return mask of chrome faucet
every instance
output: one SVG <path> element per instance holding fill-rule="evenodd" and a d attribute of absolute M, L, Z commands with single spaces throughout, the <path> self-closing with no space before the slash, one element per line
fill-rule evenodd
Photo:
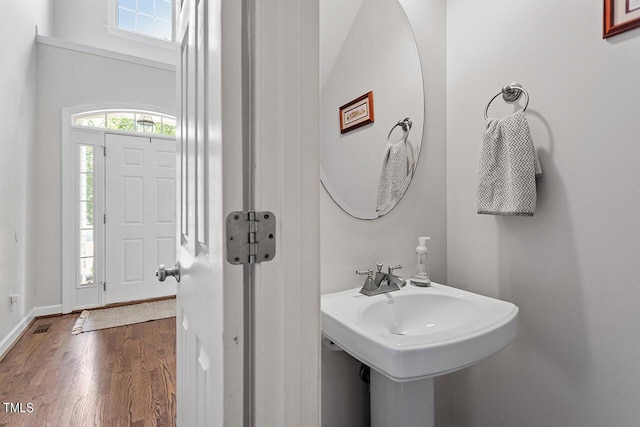
<path fill-rule="evenodd" d="M 372 296 L 393 291 L 399 290 L 406 285 L 406 281 L 398 276 L 393 274 L 394 270 L 402 268 L 403 266 L 399 265 L 392 267 L 388 267 L 388 273 L 383 273 L 382 271 L 383 263 L 376 263 L 377 270 L 374 279 L 373 270 L 356 271 L 356 275 L 367 275 L 364 285 L 360 291 L 363 295 Z"/>
<path fill-rule="evenodd" d="M 374 295 L 378 293 L 379 284 L 376 283 L 373 276 L 373 270 L 369 269 L 369 270 L 360 271 L 356 270 L 356 275 L 367 275 L 365 282 L 360 292 L 361 293 L 369 296 Z"/>
<path fill-rule="evenodd" d="M 390 287 L 397 287 L 398 290 L 405 286 L 406 284 L 406 280 L 398 276 L 393 274 L 393 271 L 397 269 L 401 269 L 403 267 L 400 265 L 399 265 L 392 267 L 388 267 L 388 273 L 386 276 L 388 282 Z"/>

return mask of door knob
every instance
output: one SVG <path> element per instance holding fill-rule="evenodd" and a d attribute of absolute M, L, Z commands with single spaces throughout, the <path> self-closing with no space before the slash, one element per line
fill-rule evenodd
<path fill-rule="evenodd" d="M 156 276 L 160 282 L 164 282 L 168 276 L 173 276 L 179 284 L 181 278 L 180 269 L 180 262 L 176 262 L 176 263 L 173 269 L 167 269 L 165 265 L 161 264 L 158 268 L 156 272 Z"/>

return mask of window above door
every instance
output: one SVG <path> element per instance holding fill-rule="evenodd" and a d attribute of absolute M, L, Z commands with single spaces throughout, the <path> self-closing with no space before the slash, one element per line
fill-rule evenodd
<path fill-rule="evenodd" d="M 72 116 L 72 126 L 78 126 L 99 128 L 136 133 L 175 136 L 176 132 L 176 121 L 175 117 L 155 112 L 136 110 L 103 110 L 99 111 L 95 111 L 79 113 Z"/>
<path fill-rule="evenodd" d="M 107 29 L 110 34 L 155 45 L 173 48 L 173 0 L 108 0 L 108 10 Z"/>

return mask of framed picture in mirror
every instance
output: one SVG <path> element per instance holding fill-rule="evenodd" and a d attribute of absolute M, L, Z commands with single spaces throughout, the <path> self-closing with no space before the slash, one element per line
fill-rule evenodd
<path fill-rule="evenodd" d="M 613 36 L 634 28 L 640 27 L 640 0 L 604 0 L 604 13 L 603 38 Z"/>
<path fill-rule="evenodd" d="M 339 108 L 340 116 L 340 130 L 342 134 L 348 132 L 357 128 L 374 122 L 374 113 L 373 92 L 371 91 L 345 104 Z"/>

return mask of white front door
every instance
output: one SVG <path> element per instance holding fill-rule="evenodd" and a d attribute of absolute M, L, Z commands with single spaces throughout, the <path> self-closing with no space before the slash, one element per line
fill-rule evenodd
<path fill-rule="evenodd" d="M 244 341 L 242 326 L 243 268 L 226 263 L 224 256 L 224 222 L 228 212 L 242 209 L 242 148 L 243 142 L 241 84 L 241 1 L 226 1 L 223 9 L 220 0 L 185 0 L 177 3 L 177 21 L 176 38 L 179 43 L 178 80 L 179 120 L 179 154 L 176 161 L 178 190 L 176 201 L 178 214 L 177 249 L 181 278 L 177 288 L 177 426 L 185 427 L 243 426 L 243 349 Z M 222 40 L 222 22 L 238 35 L 228 39 L 234 43 L 231 47 Z M 175 283 L 172 277 L 163 283 Z"/>
<path fill-rule="evenodd" d="M 105 138 L 106 153 L 105 178 L 106 200 L 106 243 L 106 304 L 175 295 L 175 284 L 159 286 L 155 277 L 156 267 L 160 264 L 172 265 L 175 259 L 175 164 L 176 142 L 172 140 L 126 135 L 107 134 Z"/>

